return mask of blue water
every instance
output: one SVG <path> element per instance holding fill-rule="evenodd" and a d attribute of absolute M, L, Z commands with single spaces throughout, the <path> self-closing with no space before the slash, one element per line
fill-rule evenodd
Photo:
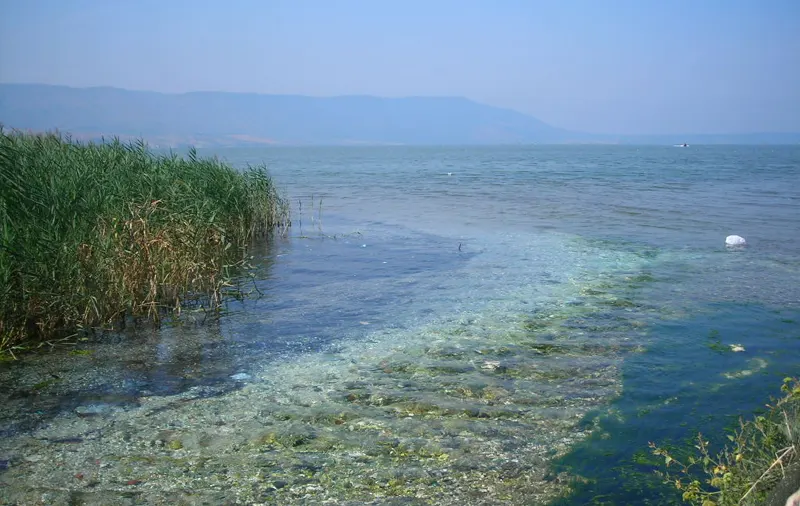
<path fill-rule="evenodd" d="M 600 249 L 646 252 L 653 257 L 646 270 L 657 282 L 642 298 L 651 305 L 681 308 L 685 313 L 678 321 L 656 322 L 648 330 L 647 351 L 626 359 L 623 366 L 624 390 L 608 409 L 622 414 L 623 422 L 607 415 L 604 408 L 587 416 L 600 424 L 593 437 L 562 459 L 562 467 L 579 470 L 594 481 L 567 499 L 565 503 L 632 504 L 652 494 L 651 505 L 676 498 L 670 489 L 653 492 L 652 467 L 632 464 L 632 455 L 646 450 L 648 441 L 682 441 L 698 431 L 719 435 L 740 416 L 759 408 L 776 392 L 782 377 L 800 372 L 800 190 L 800 147 L 698 146 L 686 151 L 667 147 L 572 146 L 568 147 L 464 148 L 387 148 L 284 150 L 221 153 L 236 164 L 265 162 L 296 199 L 322 198 L 325 215 L 344 216 L 359 226 L 382 229 L 394 226 L 461 240 L 490 248 L 498 233 L 525 244 L 530 236 L 564 233 L 604 243 Z M 743 344 L 746 354 L 721 353 L 709 347 L 709 334 L 726 343 Z M 720 376 L 762 359 L 767 363 L 753 375 L 732 380 Z M 748 238 L 748 247 L 736 252 L 723 247 L 725 236 L 735 233 Z M 641 471 L 647 484 L 619 482 L 620 474 Z M 509 268 L 525 269 L 509 254 Z M 615 434 L 609 441 L 598 436 L 606 432 Z M 619 267 L 609 262 L 609 272 Z"/>
<path fill-rule="evenodd" d="M 212 153 L 239 167 L 264 163 L 292 201 L 293 225 L 289 235 L 253 246 L 254 281 L 243 283 L 262 295 L 228 303 L 222 318 L 147 331 L 134 329 L 87 344 L 91 357 L 68 355 L 29 358 L 0 370 L 21 385 L 40 383 L 45 372 L 61 378 L 28 397 L 23 387 L 7 389 L 6 440 L 0 450 L 15 488 L 41 476 L 13 465 L 25 433 L 68 432 L 75 408 L 93 403 L 108 407 L 107 419 L 152 432 L 154 426 L 136 414 L 149 405 L 140 398 L 172 398 L 200 388 L 228 411 L 245 418 L 263 402 L 278 405 L 260 423 L 283 430 L 299 421 L 318 439 L 334 430 L 336 447 L 291 453 L 281 445 L 265 481 L 282 485 L 257 491 L 261 500 L 293 503 L 317 485 L 333 499 L 363 501 L 398 496 L 445 504 L 528 503 L 567 493 L 558 504 L 680 504 L 678 495 L 652 475 L 659 465 L 649 457 L 648 442 L 681 443 L 699 431 L 722 443 L 725 428 L 762 407 L 778 390 L 783 377 L 800 375 L 800 147 L 694 146 L 690 148 L 601 146 L 536 146 L 528 147 L 432 148 L 394 147 L 230 149 Z M 314 455 L 321 471 L 302 481 L 289 471 L 298 456 Z M 423 456 L 369 453 L 388 444 L 436 446 Z M 342 425 L 364 423 L 348 430 L 320 425 L 319 411 L 342 414 Z M 354 448 L 364 449 L 376 474 L 366 486 Z M 193 434 L 206 430 L 190 423 L 198 413 L 164 411 Z M 747 247 L 732 249 L 723 244 L 730 233 L 746 237 Z M 324 484 L 325 474 L 347 490 Z M 233 374 L 246 374 L 252 381 L 231 380 Z"/>

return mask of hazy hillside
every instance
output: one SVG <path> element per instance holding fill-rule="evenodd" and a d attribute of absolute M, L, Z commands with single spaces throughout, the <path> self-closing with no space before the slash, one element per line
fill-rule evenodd
<path fill-rule="evenodd" d="M 57 129 L 72 133 L 79 137 L 106 135 L 137 136 L 167 143 L 231 144 L 249 142 L 285 144 L 471 144 L 563 142 L 586 140 L 586 136 L 554 128 L 534 118 L 517 112 L 479 104 L 463 98 L 380 98 L 365 96 L 347 96 L 326 98 L 210 92 L 167 94 L 107 88 L 78 89 L 58 86 L 1 84 L 0 89 L 0 122 L 14 128 L 38 130 Z"/>
<path fill-rule="evenodd" d="M 480 104 L 464 98 L 440 97 L 384 98 L 365 96 L 318 97 L 211 92 L 176 94 L 134 91 L 106 87 L 82 88 L 29 84 L 0 84 L 0 122 L 7 127 L 38 131 L 58 129 L 84 139 L 117 136 L 124 138 L 144 138 L 153 144 L 174 146 L 190 144 L 200 146 L 251 144 L 478 144 L 553 143 L 706 144 L 800 144 L 800 134 L 788 133 L 634 136 L 595 135 L 568 131 L 551 126 L 533 117 L 514 111 Z"/>

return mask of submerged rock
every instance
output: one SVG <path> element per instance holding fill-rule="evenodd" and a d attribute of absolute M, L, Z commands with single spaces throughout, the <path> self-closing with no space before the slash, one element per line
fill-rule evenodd
<path fill-rule="evenodd" d="M 238 374 L 231 375 L 230 378 L 236 381 L 245 381 L 250 379 L 251 377 L 249 374 L 245 373 L 236 373 Z"/>
<path fill-rule="evenodd" d="M 486 360 L 481 366 L 482 369 L 486 369 L 491 370 L 497 369 L 500 365 L 500 361 L 490 360 Z"/>
<path fill-rule="evenodd" d="M 74 411 L 77 415 L 81 417 L 87 417 L 107 414 L 114 410 L 114 405 L 103 403 L 98 403 L 96 404 L 84 405 L 76 407 Z"/>
<path fill-rule="evenodd" d="M 743 237 L 736 235 L 728 235 L 725 240 L 726 246 L 742 246 L 746 245 L 746 241 Z"/>

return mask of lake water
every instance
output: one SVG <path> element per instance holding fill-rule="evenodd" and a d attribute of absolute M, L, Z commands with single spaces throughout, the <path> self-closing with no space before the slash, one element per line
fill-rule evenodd
<path fill-rule="evenodd" d="M 219 320 L 196 313 L 160 330 L 131 329 L 53 352 L 1 365 L 0 497 L 9 503 L 84 504 L 680 504 L 679 495 L 653 475 L 660 463 L 650 455 L 647 442 L 682 443 L 701 431 L 715 443 L 724 440 L 723 429 L 762 407 L 778 391 L 783 377 L 800 375 L 800 147 L 708 146 L 675 147 L 537 146 L 529 147 L 435 148 L 385 147 L 233 149 L 215 152 L 236 166 L 265 163 L 292 200 L 294 223 L 289 236 L 253 246 L 254 280 L 242 285 L 255 296 L 229 303 Z M 745 236 L 747 247 L 726 248 L 726 235 Z"/>

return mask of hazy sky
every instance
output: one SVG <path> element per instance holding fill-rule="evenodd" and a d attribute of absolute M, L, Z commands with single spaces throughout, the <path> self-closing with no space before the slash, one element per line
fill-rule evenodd
<path fill-rule="evenodd" d="M 168 92 L 209 90 L 318 95 L 365 94 L 384 96 L 456 95 L 525 112 L 559 127 L 601 133 L 724 133 L 762 131 L 800 131 L 800 0 L 484 0 L 371 1 L 331 0 L 0 0 L 0 82 L 30 82 L 84 86 L 102 85 Z"/>

